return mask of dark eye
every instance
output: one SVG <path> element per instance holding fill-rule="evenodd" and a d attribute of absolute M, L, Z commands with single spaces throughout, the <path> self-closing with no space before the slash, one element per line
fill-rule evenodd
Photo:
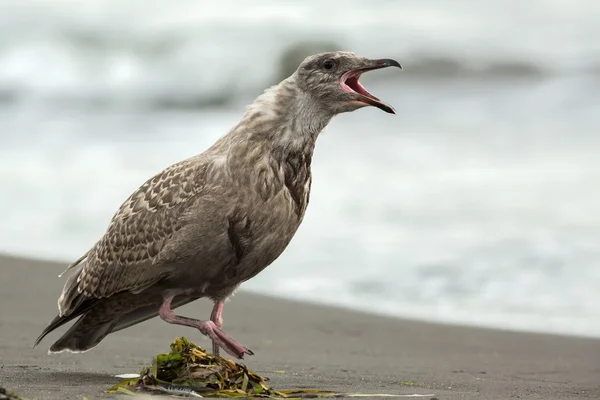
<path fill-rule="evenodd" d="M 328 59 L 323 62 L 323 67 L 327 70 L 332 70 L 335 66 L 335 61 L 331 59 Z"/>

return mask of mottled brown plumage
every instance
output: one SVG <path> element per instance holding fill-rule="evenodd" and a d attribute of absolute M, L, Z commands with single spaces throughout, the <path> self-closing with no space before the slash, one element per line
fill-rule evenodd
<path fill-rule="evenodd" d="M 36 344 L 51 331 L 75 318 L 81 318 L 51 347 L 51 351 L 85 351 L 97 345 L 106 335 L 159 315 L 164 321 L 197 328 L 213 340 L 215 353 L 220 347 L 238 358 L 252 353 L 221 331 L 223 302 L 243 282 L 253 277 L 274 261 L 286 248 L 301 223 L 308 204 L 311 184 L 311 160 L 317 136 L 334 115 L 372 105 L 393 113 L 390 107 L 368 93 L 358 82 L 358 75 L 366 70 L 400 65 L 392 60 L 367 60 L 350 53 L 336 52 L 316 55 L 306 59 L 292 76 L 266 91 L 249 106 L 241 121 L 205 152 L 173 165 L 148 180 L 124 202 L 112 219 L 105 233 L 85 255 L 67 268 L 68 278 L 58 302 L 59 314 L 42 333 Z M 209 322 L 174 315 L 172 309 L 202 297 L 214 299 L 215 306 Z"/>

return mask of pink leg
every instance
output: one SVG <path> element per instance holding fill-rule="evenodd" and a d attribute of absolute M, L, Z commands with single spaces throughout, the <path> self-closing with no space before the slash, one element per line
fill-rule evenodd
<path fill-rule="evenodd" d="M 173 295 L 164 299 L 159 311 L 160 318 L 169 323 L 186 326 L 198 329 L 202 333 L 210 338 L 213 342 L 214 346 L 223 348 L 226 352 L 235 357 L 242 359 L 245 354 L 253 355 L 252 351 L 237 342 L 218 327 L 216 323 L 211 320 L 203 321 L 174 314 L 171 308 L 171 303 L 174 297 Z M 220 317 L 222 309 L 222 303 L 216 313 Z M 216 303 L 214 308 L 217 308 Z M 218 319 L 222 322 L 221 318 Z"/>
<path fill-rule="evenodd" d="M 216 300 L 212 311 L 210 319 L 217 327 L 217 328 L 221 329 L 223 324 L 222 314 L 224 303 L 222 300 Z M 219 356 L 219 347 L 217 343 L 213 340 L 212 348 L 214 356 Z"/>

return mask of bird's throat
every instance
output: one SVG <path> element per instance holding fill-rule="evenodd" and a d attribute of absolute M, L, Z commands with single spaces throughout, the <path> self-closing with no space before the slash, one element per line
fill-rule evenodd
<path fill-rule="evenodd" d="M 248 108 L 240 124 L 250 128 L 245 131 L 271 144 L 273 148 L 288 148 L 293 151 L 297 151 L 308 148 L 312 149 L 319 134 L 331 120 L 332 116 L 328 111 L 322 109 L 307 95 L 298 89 L 292 77 L 264 91 Z"/>

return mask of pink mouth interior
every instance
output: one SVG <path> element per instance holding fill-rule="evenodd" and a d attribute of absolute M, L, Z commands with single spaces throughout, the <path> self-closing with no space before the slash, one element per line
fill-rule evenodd
<path fill-rule="evenodd" d="M 340 84 L 343 90 L 350 93 L 356 93 L 361 95 L 375 100 L 380 100 L 371 94 L 360 84 L 359 79 L 361 74 L 365 71 L 357 70 L 347 72 L 342 76 L 340 80 Z"/>

